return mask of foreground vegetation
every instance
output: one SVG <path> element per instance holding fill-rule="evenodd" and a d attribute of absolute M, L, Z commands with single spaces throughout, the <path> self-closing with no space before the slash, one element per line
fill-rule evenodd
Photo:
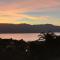
<path fill-rule="evenodd" d="M 39 38 L 39 39 L 35 41 L 26 42 L 22 39 L 19 41 L 11 39 L 0 39 L 0 59 L 3 60 L 3 59 L 6 60 L 4 59 L 9 60 L 60 60 L 60 36 L 57 36 L 53 33 L 44 33 L 41 35 L 40 33 Z M 44 41 L 39 41 L 42 40 L 45 39 Z"/>

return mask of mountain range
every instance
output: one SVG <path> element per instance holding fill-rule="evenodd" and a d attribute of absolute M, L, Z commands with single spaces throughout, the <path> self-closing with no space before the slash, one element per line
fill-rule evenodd
<path fill-rule="evenodd" d="M 24 24 L 0 24 L 0 33 L 34 33 L 47 32 L 60 32 L 60 26 L 56 26 L 51 24 L 46 24 L 36 25 Z"/>

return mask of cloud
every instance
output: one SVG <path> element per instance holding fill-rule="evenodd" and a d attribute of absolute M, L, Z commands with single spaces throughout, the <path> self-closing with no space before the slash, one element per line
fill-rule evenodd
<path fill-rule="evenodd" d="M 36 16 L 34 17 L 39 16 L 50 16 L 60 18 L 60 10 L 55 10 L 57 11 L 51 11 L 39 12 L 40 11 L 36 12 L 37 11 L 33 12 L 35 11 L 25 12 L 20 13 L 23 14 L 31 16 Z M 19 13 L 18 12 L 18 14 L 19 14 Z"/>
<path fill-rule="evenodd" d="M 32 10 L 41 10 L 42 9 L 43 10 L 43 9 L 49 9 L 49 8 L 52 9 L 52 8 L 56 8 L 57 7 L 60 8 L 60 1 L 59 0 L 33 0 L 29 3 L 29 2 L 20 2 L 20 6 L 29 6 Z M 19 3 L 19 2 L 18 2 Z M 19 4 L 18 4 L 19 5 Z"/>
<path fill-rule="evenodd" d="M 53 8 L 60 7 L 60 1 L 54 0 L 34 0 L 34 2 L 33 0 L 34 4 L 32 4 L 33 9 L 44 9 Z"/>
<path fill-rule="evenodd" d="M 20 2 L 24 2 L 29 1 L 31 0 L 0 0 L 0 2 L 5 3 L 9 3 Z"/>
<path fill-rule="evenodd" d="M 51 10 L 52 9 L 53 11 L 56 7 L 57 9 L 60 8 L 60 1 L 58 0 L 0 0 L 0 6 L 1 4 L 0 9 L 6 9 L 4 10 L 10 9 L 10 10 L 14 8 L 14 9 L 20 9 L 25 8 L 26 9 L 30 9 L 29 12 L 30 10 L 33 11 L 38 11 Z M 17 11 L 18 11 L 19 10 L 17 10 Z"/>
<path fill-rule="evenodd" d="M 34 20 L 30 18 L 24 18 L 16 20 L 16 23 L 22 23 L 33 24 L 31 25 L 36 24 L 51 24 L 56 25 L 60 25 L 60 19 L 55 18 L 51 17 L 49 17 L 43 16 L 45 17 L 41 16 L 40 17 L 39 21 L 38 19 Z"/>
<path fill-rule="evenodd" d="M 1 22 L 14 23 L 22 23 L 23 22 L 33 24 L 38 24 L 36 23 L 41 24 L 42 23 L 43 24 L 48 22 L 49 23 L 57 24 L 58 26 L 57 22 L 60 22 L 60 0 L 0 0 L 0 24 Z M 50 19 L 53 17 L 55 19 Z"/>

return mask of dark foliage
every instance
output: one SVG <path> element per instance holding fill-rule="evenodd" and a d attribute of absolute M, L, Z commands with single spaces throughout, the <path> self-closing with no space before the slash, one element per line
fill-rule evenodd
<path fill-rule="evenodd" d="M 60 60 L 60 36 L 55 36 L 55 34 L 50 32 L 48 33 L 43 33 L 44 37 L 42 38 L 46 40 L 45 41 L 41 41 L 37 40 L 36 41 L 26 42 L 22 39 L 19 41 L 11 39 L 0 39 L 0 59 L 3 60 L 3 59 L 6 60 Z"/>

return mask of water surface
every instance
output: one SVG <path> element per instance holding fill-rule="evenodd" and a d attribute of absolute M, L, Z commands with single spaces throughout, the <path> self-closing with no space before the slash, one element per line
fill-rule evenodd
<path fill-rule="evenodd" d="M 6 33 L 8 34 L 3 33 L 1 35 L 0 33 L 0 38 L 5 39 L 10 39 L 10 38 L 18 40 L 23 39 L 26 41 L 33 41 L 38 39 L 38 37 L 39 33 L 13 33 L 15 34 L 11 33 Z"/>
<path fill-rule="evenodd" d="M 39 37 L 38 38 L 39 33 L 2 33 L 1 35 L 0 33 L 0 38 L 5 39 L 10 39 L 10 38 L 18 40 L 23 39 L 26 41 L 33 41 L 38 39 Z M 60 33 L 55 33 L 56 35 L 60 35 Z"/>

